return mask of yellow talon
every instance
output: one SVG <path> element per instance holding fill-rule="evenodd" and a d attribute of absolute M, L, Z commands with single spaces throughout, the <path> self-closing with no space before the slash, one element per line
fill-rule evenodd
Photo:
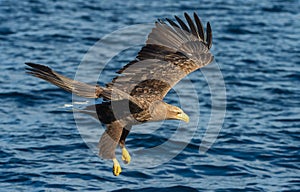
<path fill-rule="evenodd" d="M 117 176 L 121 173 L 122 170 L 120 165 L 117 159 L 115 157 L 113 160 L 113 173 L 116 177 Z"/>
<path fill-rule="evenodd" d="M 129 164 L 131 160 L 131 157 L 129 153 L 124 146 L 122 149 L 122 159 L 125 164 Z"/>

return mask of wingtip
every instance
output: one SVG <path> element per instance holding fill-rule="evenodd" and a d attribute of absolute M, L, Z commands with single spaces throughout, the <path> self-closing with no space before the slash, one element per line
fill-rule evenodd
<path fill-rule="evenodd" d="M 197 13 L 195 11 L 193 14 L 194 19 L 196 20 L 196 19 L 200 20 L 200 19 Z"/>
<path fill-rule="evenodd" d="M 165 24 L 165 22 L 161 19 L 157 19 L 157 23 L 158 22 L 161 24 Z"/>
<path fill-rule="evenodd" d="M 174 15 L 174 18 L 177 19 L 175 20 L 180 19 L 177 15 Z"/>
<path fill-rule="evenodd" d="M 197 29 L 196 28 L 195 24 L 193 20 L 189 15 L 189 14 L 186 13 L 184 16 L 185 16 L 186 20 L 187 21 L 190 28 L 190 30 L 194 36 L 197 36 L 195 37 L 199 38 L 199 33 Z"/>
<path fill-rule="evenodd" d="M 200 19 L 196 13 L 195 11 L 194 14 L 194 18 L 197 28 L 199 36 L 202 41 L 204 41 L 204 29 L 202 23 Z"/>
<path fill-rule="evenodd" d="M 33 69 L 38 70 L 50 72 L 51 70 L 52 72 L 51 68 L 50 68 L 47 66 L 43 65 L 30 62 L 25 62 L 26 65 L 32 68 L 25 67 L 27 68 L 24 69 L 28 70 L 32 70 Z"/>
<path fill-rule="evenodd" d="M 187 26 L 179 17 L 175 15 L 176 16 L 174 16 L 177 21 L 183 30 L 187 32 L 190 32 L 189 28 Z"/>
<path fill-rule="evenodd" d="M 211 27 L 210 22 L 207 22 L 206 30 L 206 34 L 207 38 L 206 39 L 208 48 L 210 49 L 212 46 L 212 31 Z"/>
<path fill-rule="evenodd" d="M 210 22 L 208 21 L 207 23 L 207 27 L 211 28 Z"/>
<path fill-rule="evenodd" d="M 25 62 L 26 65 L 34 68 L 34 67 L 41 66 L 42 66 L 42 65 L 31 62 Z"/>
<path fill-rule="evenodd" d="M 23 64 L 30 66 L 34 64 L 35 63 L 30 62 L 26 62 Z"/>

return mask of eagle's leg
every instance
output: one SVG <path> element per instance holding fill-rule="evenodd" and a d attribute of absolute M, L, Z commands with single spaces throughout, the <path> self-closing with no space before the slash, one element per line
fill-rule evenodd
<path fill-rule="evenodd" d="M 117 159 L 115 158 L 111 159 L 113 160 L 113 173 L 116 177 L 117 176 L 121 173 L 122 170 L 120 165 Z"/>
<path fill-rule="evenodd" d="M 103 158 L 104 159 L 109 159 L 113 161 L 113 169 L 112 171 L 115 176 L 118 176 L 121 172 L 122 170 L 120 165 L 117 159 L 116 160 L 115 150 L 119 143 L 121 135 L 122 135 L 123 127 L 118 120 L 110 124 L 107 124 L 107 128 L 103 134 L 102 135 L 99 142 L 99 156 Z"/>
<path fill-rule="evenodd" d="M 131 157 L 129 153 L 125 147 L 122 147 L 122 159 L 125 164 L 129 164 L 131 160 Z"/>
<path fill-rule="evenodd" d="M 129 164 L 131 160 L 131 157 L 125 146 L 125 140 L 128 134 L 129 134 L 130 128 L 126 127 L 124 128 L 123 129 L 122 134 L 120 139 L 119 144 L 122 149 L 122 159 L 125 164 Z"/>

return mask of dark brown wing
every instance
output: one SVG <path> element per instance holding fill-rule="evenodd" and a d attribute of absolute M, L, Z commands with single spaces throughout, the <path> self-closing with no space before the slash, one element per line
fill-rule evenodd
<path fill-rule="evenodd" d="M 103 92 L 103 89 L 97 86 L 94 86 L 90 85 L 80 82 L 74 80 L 66 77 L 54 71 L 50 68 L 46 66 L 39 64 L 32 63 L 26 62 L 28 63 L 24 63 L 32 68 L 26 68 L 28 74 L 30 74 L 34 76 L 45 80 L 69 92 L 73 92 L 73 93 L 83 97 L 90 98 L 98 98 L 100 93 Z"/>
<path fill-rule="evenodd" d="M 126 65 L 118 72 L 120 75 L 113 79 L 113 81 L 106 86 L 110 88 L 114 87 L 130 95 L 135 98 L 140 102 L 144 102 L 148 103 L 157 100 L 162 100 L 164 97 L 173 86 L 184 77 L 190 73 L 208 64 L 213 60 L 213 56 L 209 51 L 212 41 L 212 34 L 209 22 L 207 25 L 206 39 L 204 39 L 204 32 L 203 27 L 198 16 L 194 14 L 195 23 L 185 12 L 185 17 L 187 21 L 188 27 L 180 18 L 176 17 L 178 24 L 167 18 L 169 25 L 160 20 L 156 22 L 154 27 L 149 35 L 145 45 L 138 54 L 135 60 Z"/>
<path fill-rule="evenodd" d="M 113 90 L 109 88 L 101 87 L 97 85 L 91 85 L 71 79 L 60 74 L 48 67 L 40 64 L 31 63 L 27 62 L 28 63 L 24 63 L 30 67 L 26 68 L 27 72 L 28 73 L 36 77 L 40 78 L 49 82 L 69 92 L 71 92 L 79 96 L 89 98 L 97 98 L 101 97 L 106 99 L 109 100 L 123 100 L 125 99 L 136 105 L 136 107 L 138 107 L 138 103 L 134 98 L 120 90 L 116 89 Z"/>

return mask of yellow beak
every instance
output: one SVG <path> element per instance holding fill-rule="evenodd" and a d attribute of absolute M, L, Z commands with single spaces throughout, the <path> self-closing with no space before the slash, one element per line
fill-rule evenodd
<path fill-rule="evenodd" d="M 177 119 L 184 121 L 187 123 L 189 122 L 189 116 L 188 115 L 184 113 L 181 113 L 177 115 Z"/>

